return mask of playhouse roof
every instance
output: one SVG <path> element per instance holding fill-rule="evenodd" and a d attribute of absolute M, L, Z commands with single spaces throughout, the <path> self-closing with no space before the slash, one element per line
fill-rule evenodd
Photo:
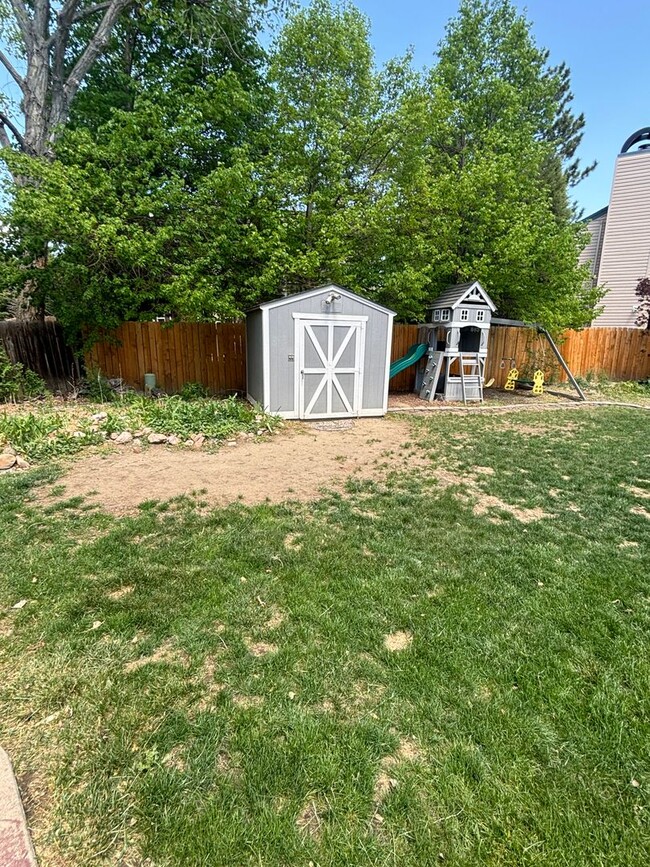
<path fill-rule="evenodd" d="M 354 293 L 334 283 L 327 283 L 313 289 L 291 294 L 267 301 L 259 304 L 247 311 L 248 312 L 258 309 L 270 308 L 286 304 L 294 303 L 298 300 L 317 296 L 326 292 L 333 291 L 343 296 L 361 301 L 373 308 L 389 315 L 396 316 L 395 312 L 363 296 Z"/>
<path fill-rule="evenodd" d="M 429 309 L 442 308 L 442 307 L 454 309 L 463 303 L 482 303 L 490 307 L 491 311 L 495 312 L 496 306 L 478 281 L 474 281 L 469 283 L 459 284 L 449 287 L 437 298 L 429 305 Z"/>

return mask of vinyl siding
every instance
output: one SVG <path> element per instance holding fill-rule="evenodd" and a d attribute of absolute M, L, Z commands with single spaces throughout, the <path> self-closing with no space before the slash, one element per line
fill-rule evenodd
<path fill-rule="evenodd" d="M 593 322 L 594 326 L 635 327 L 636 313 L 633 308 L 637 303 L 635 289 L 639 279 L 649 274 L 650 262 L 650 151 L 637 151 L 620 155 L 617 159 L 605 230 L 597 282 L 608 291 L 603 300 L 604 312 Z"/>
<path fill-rule="evenodd" d="M 588 223 L 586 227 L 591 235 L 590 241 L 580 254 L 579 260 L 580 266 L 589 262 L 592 280 L 596 283 L 602 251 L 602 245 L 607 217 L 607 212 Z"/>

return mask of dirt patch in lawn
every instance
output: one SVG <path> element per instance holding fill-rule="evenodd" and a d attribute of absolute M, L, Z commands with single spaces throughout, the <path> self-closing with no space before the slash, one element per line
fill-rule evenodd
<path fill-rule="evenodd" d="M 387 634 L 384 638 L 384 647 L 391 652 L 399 651 L 407 649 L 411 645 L 413 638 L 412 634 L 407 631 L 398 631 L 393 633 Z"/>
<path fill-rule="evenodd" d="M 482 516 L 496 510 L 508 513 L 521 523 L 525 524 L 553 516 L 539 507 L 531 508 L 508 503 L 495 496 L 488 494 L 479 487 L 475 478 L 468 476 L 462 476 L 451 471 L 438 469 L 434 473 L 437 481 L 442 489 L 453 488 L 459 488 L 453 493 L 461 502 L 470 507 L 475 515 Z M 489 520 L 498 521 L 497 517 L 492 516 Z"/>
<path fill-rule="evenodd" d="M 52 494 L 54 486 L 45 489 L 40 499 L 47 503 L 80 496 L 116 515 L 132 514 L 143 501 L 164 500 L 200 491 L 200 499 L 214 506 L 224 506 L 234 502 L 253 505 L 265 502 L 308 501 L 318 498 L 324 487 L 341 487 L 349 477 L 361 479 L 379 478 L 390 470 L 430 464 L 426 455 L 406 455 L 401 445 L 412 436 L 408 421 L 390 418 L 357 419 L 350 428 L 342 430 L 318 430 L 307 424 L 298 423 L 287 425 L 281 433 L 262 441 L 238 441 L 237 447 L 225 448 L 216 453 L 157 446 L 141 452 L 127 450 L 98 454 L 76 461 L 56 484 L 65 486 L 63 493 Z"/>
<path fill-rule="evenodd" d="M 128 673 L 136 670 L 146 665 L 159 663 L 178 664 L 185 666 L 189 666 L 189 658 L 187 654 L 175 646 L 171 639 L 164 642 L 150 655 L 137 658 L 125 664 L 124 671 Z"/>

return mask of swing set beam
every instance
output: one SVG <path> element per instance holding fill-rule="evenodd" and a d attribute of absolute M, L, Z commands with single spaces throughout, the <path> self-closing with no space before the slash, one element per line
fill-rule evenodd
<path fill-rule="evenodd" d="M 543 334 L 546 338 L 555 356 L 567 375 L 571 384 L 578 394 L 582 401 L 586 401 L 586 397 L 578 384 L 547 329 L 538 323 L 527 323 L 522 321 L 495 317 L 491 318 L 491 324 L 512 327 L 517 327 L 535 329 L 538 334 Z"/>

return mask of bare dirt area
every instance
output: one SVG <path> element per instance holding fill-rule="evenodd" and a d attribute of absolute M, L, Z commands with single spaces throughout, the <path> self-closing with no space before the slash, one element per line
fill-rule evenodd
<path fill-rule="evenodd" d="M 75 461 L 56 484 L 43 492 L 42 499 L 47 502 L 81 496 L 105 510 L 117 515 L 132 514 L 143 501 L 166 500 L 200 491 L 202 500 L 213 506 L 224 506 L 237 501 L 251 506 L 265 502 L 308 501 L 317 498 L 324 487 L 340 487 L 350 477 L 365 479 L 379 477 L 388 470 L 401 468 L 407 460 L 401 446 L 411 438 L 410 424 L 402 419 L 388 418 L 358 419 L 341 429 L 318 430 L 314 425 L 295 423 L 287 425 L 281 433 L 261 441 L 238 441 L 237 447 L 225 447 L 215 453 L 156 445 L 142 452 L 124 449 L 97 454 Z M 409 456 L 408 463 L 413 466 L 413 456 Z"/>

